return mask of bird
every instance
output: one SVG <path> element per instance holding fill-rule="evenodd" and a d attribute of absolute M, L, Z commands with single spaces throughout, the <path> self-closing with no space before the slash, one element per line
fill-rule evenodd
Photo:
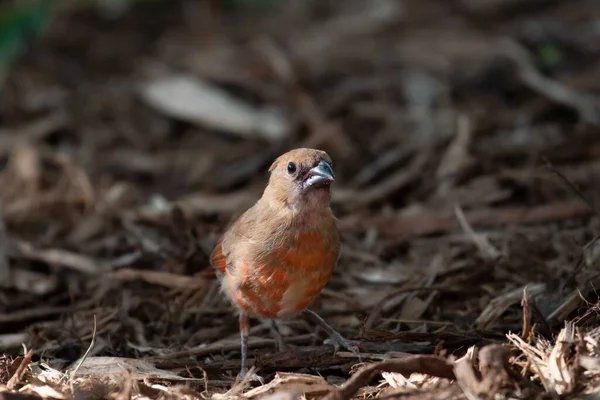
<path fill-rule="evenodd" d="M 331 185 L 335 181 L 331 158 L 325 151 L 307 148 L 298 148 L 289 151 L 276 158 L 270 166 L 268 183 L 261 196 L 254 205 L 241 215 L 218 239 L 210 255 L 210 261 L 220 282 L 222 291 L 239 312 L 239 326 L 241 341 L 241 368 L 239 376 L 242 380 L 247 372 L 247 353 L 250 318 L 268 319 L 272 321 L 292 318 L 301 314 L 321 326 L 330 336 L 336 353 L 341 347 L 353 353 L 360 359 L 359 344 L 346 339 L 334 329 L 322 318 L 308 307 L 325 286 L 333 273 L 340 255 L 340 240 L 335 217 L 330 207 Z"/>

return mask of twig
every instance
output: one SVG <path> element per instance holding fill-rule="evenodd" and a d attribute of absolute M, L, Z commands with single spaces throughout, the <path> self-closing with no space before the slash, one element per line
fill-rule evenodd
<path fill-rule="evenodd" d="M 94 322 L 92 336 L 90 344 L 86 351 L 76 366 L 72 371 L 70 375 L 71 386 L 71 390 L 73 394 L 74 393 L 73 386 L 73 379 L 77 372 L 88 356 L 92 349 L 95 344 L 96 340 L 97 324 L 97 319 L 95 314 L 93 317 Z"/>
<path fill-rule="evenodd" d="M 354 186 L 360 187 L 365 185 L 368 183 L 380 174 L 386 169 L 397 163 L 404 160 L 412 153 L 411 149 L 408 149 L 404 143 L 380 155 L 368 165 L 364 166 L 361 170 L 354 178 L 352 182 Z"/>
<path fill-rule="evenodd" d="M 5 352 L 10 349 L 17 348 L 21 345 L 27 340 L 28 334 L 23 332 L 17 332 L 19 333 L 14 333 L 0 334 L 0 352 Z"/>
<path fill-rule="evenodd" d="M 527 287 L 523 287 L 523 295 L 521 303 L 522 308 L 523 312 L 523 323 L 521 336 L 526 343 L 530 343 L 533 338 L 533 330 L 531 324 L 531 317 L 529 308 L 529 296 L 527 291 Z"/>
<path fill-rule="evenodd" d="M 600 213 L 597 208 L 596 208 L 588 197 L 584 195 L 574 182 L 573 182 L 568 178 L 550 162 L 547 158 L 543 157 L 544 162 L 545 161 L 547 168 L 551 170 L 555 174 L 562 180 L 566 183 L 567 186 L 571 188 L 574 192 L 596 215 L 600 217 Z"/>
<path fill-rule="evenodd" d="M 350 352 L 342 352 L 334 353 L 334 345 L 328 345 L 314 346 L 306 345 L 297 347 L 292 350 L 277 352 L 267 349 L 257 352 L 255 359 L 248 359 L 248 365 L 258 365 L 263 373 L 267 373 L 285 370 L 296 370 L 318 366 L 322 368 L 331 366 L 350 365 L 358 363 L 356 355 Z M 430 343 L 406 343 L 402 341 L 389 342 L 375 341 L 366 342 L 361 340 L 360 345 L 361 351 L 361 359 L 378 360 L 396 358 L 419 354 L 433 354 L 436 346 Z M 236 360 L 223 360 L 207 361 L 202 364 L 202 368 L 210 375 L 215 373 L 220 374 L 225 370 L 238 371 L 240 366 L 240 360 Z M 159 356 L 149 359 L 156 367 L 166 369 L 178 369 L 190 364 L 191 360 L 184 355 L 179 358 L 168 357 Z M 302 341 L 286 339 L 286 343 L 308 343 L 308 336 L 303 334 Z M 272 340 L 267 344 L 273 347 L 276 341 Z M 239 350 L 239 340 L 236 347 L 232 350 Z M 455 345 L 446 347 L 456 349 Z M 213 354 L 218 354 L 218 351 L 212 351 Z M 427 334 L 424 339 L 428 339 Z"/>
<path fill-rule="evenodd" d="M 600 103 L 596 97 L 591 95 L 578 93 L 559 82 L 548 78 L 544 76 L 534 67 L 534 63 L 529 53 L 521 46 L 511 39 L 503 39 L 496 48 L 499 49 L 500 53 L 509 58 L 516 64 L 519 71 L 520 77 L 524 84 L 537 92 L 542 94 L 558 103 L 576 110 L 583 121 L 596 126 L 600 125 Z"/>
<path fill-rule="evenodd" d="M 383 298 L 372 308 L 371 312 L 364 325 L 364 329 L 370 329 L 383 310 L 386 303 L 399 296 L 402 296 L 402 301 L 410 292 L 431 292 L 436 290 L 436 287 L 409 287 L 407 288 L 402 288 L 391 293 L 387 295 Z"/>
<path fill-rule="evenodd" d="M 208 195 L 204 193 L 193 193 L 171 203 L 167 203 L 167 206 L 159 208 L 151 205 L 144 206 L 134 211 L 129 211 L 124 215 L 125 219 L 135 219 L 138 217 L 148 220 L 157 220 L 171 218 L 173 207 L 178 207 L 191 219 L 206 213 L 230 213 L 239 211 L 256 200 L 256 196 L 254 196 L 249 191 L 245 190 L 221 195 Z"/>
<path fill-rule="evenodd" d="M 207 283 L 205 279 L 198 279 L 194 277 L 174 274 L 166 272 L 145 270 L 136 270 L 134 269 L 124 268 L 109 274 L 109 278 L 121 281 L 130 281 L 141 280 L 148 283 L 171 288 L 186 289 L 197 289 L 207 286 Z"/>
<path fill-rule="evenodd" d="M 9 287 L 13 284 L 12 279 L 11 269 L 9 264 L 8 253 L 8 242 L 9 238 L 7 232 L 3 214 L 0 210 L 0 287 Z"/>
<path fill-rule="evenodd" d="M 71 311 L 75 309 L 81 309 L 85 307 L 71 307 L 67 306 L 65 307 L 44 307 L 20 311 L 15 312 L 10 314 L 0 314 L 0 325 L 8 324 L 29 322 L 33 320 L 42 319 Z"/>
<path fill-rule="evenodd" d="M 332 195 L 332 201 L 345 207 L 354 208 L 376 202 L 389 196 L 412 182 L 420 176 L 424 167 L 429 160 L 431 155 L 430 151 L 424 150 L 417 154 L 408 168 L 399 170 L 380 183 L 371 186 L 362 190 L 333 190 Z"/>
<path fill-rule="evenodd" d="M 408 324 L 419 324 L 423 325 L 442 326 L 453 326 L 456 324 L 452 322 L 443 321 L 423 320 L 415 319 L 414 321 L 413 319 L 391 318 L 382 318 L 381 320 L 385 322 L 403 323 Z"/>
<path fill-rule="evenodd" d="M 46 263 L 50 266 L 59 266 L 69 268 L 87 274 L 97 274 L 101 272 L 101 268 L 96 261 L 89 257 L 61 249 L 48 249 L 42 250 L 34 248 L 31 244 L 26 242 L 13 240 L 10 244 L 16 251 L 20 257 L 32 260 L 40 261 Z"/>
<path fill-rule="evenodd" d="M 28 142 L 32 143 L 43 139 L 54 132 L 68 125 L 70 121 L 70 117 L 63 112 L 56 112 L 37 119 L 27 125 L 19 127 L 4 129 L 0 129 L 0 156 L 7 156 L 17 145 Z"/>
<path fill-rule="evenodd" d="M 24 356 L 19 366 L 13 375 L 7 383 L 7 389 L 11 390 L 15 389 L 22 379 L 26 369 L 32 361 L 33 352 L 33 348 L 27 351 L 24 345 Z"/>
<path fill-rule="evenodd" d="M 585 297 L 596 287 L 600 284 L 600 274 L 596 274 L 588 279 L 588 285 L 587 283 L 581 291 L 578 287 L 570 292 L 560 305 L 558 305 L 547 317 L 548 324 L 555 325 L 561 324 L 567 319 L 569 315 L 577 309 L 583 301 L 583 297 Z"/>
<path fill-rule="evenodd" d="M 479 386 L 479 381 L 476 376 L 474 372 L 469 359 L 467 358 L 463 358 L 455 365 L 454 370 L 455 374 L 457 378 L 457 382 L 463 392 L 468 400 L 480 400 L 480 399 L 476 392 Z"/>
<path fill-rule="evenodd" d="M 463 210 L 459 205 L 455 205 L 455 213 L 458 220 L 465 234 L 469 236 L 474 243 L 479 249 L 483 256 L 489 260 L 496 260 L 500 257 L 501 253 L 489 242 L 485 236 L 481 234 L 477 234 L 471 226 L 464 214 Z"/>
<path fill-rule="evenodd" d="M 482 379 L 478 378 L 472 367 L 471 362 L 467 357 L 456 363 L 454 370 L 458 382 L 468 398 L 480 398 L 480 396 L 488 398 L 492 398 L 510 383 L 512 376 L 509 370 L 508 358 L 509 356 L 508 348 L 503 345 L 490 345 L 483 348 L 479 353 L 479 360 Z"/>
<path fill-rule="evenodd" d="M 124 375 L 122 388 L 118 394 L 114 398 L 114 400 L 129 400 L 133 397 L 131 396 L 134 382 L 132 375 L 130 370 L 120 365 L 123 370 Z"/>
<path fill-rule="evenodd" d="M 591 200 L 581 191 L 577 185 L 562 172 L 555 167 L 545 156 L 543 159 L 546 163 L 547 168 L 551 170 L 555 174 L 582 200 L 596 216 L 600 217 L 600 213 Z M 563 287 L 570 285 L 575 278 L 581 271 L 585 265 L 585 250 L 596 242 L 600 236 L 600 235 L 597 235 L 583 247 L 572 271 L 570 278 L 564 281 Z"/>
<path fill-rule="evenodd" d="M 412 373 L 419 373 L 452 380 L 455 376 L 452 365 L 442 358 L 435 356 L 414 355 L 401 359 L 389 360 L 374 364 L 368 365 L 357 372 L 340 388 L 329 393 L 324 399 L 327 400 L 346 400 L 351 398 L 377 374 L 384 372 L 393 372 L 408 375 Z"/>
<path fill-rule="evenodd" d="M 477 318 L 474 325 L 477 329 L 489 329 L 511 305 L 518 303 L 522 298 L 524 287 L 516 289 L 493 298 Z M 546 285 L 542 283 L 537 283 L 529 285 L 528 289 L 531 293 L 532 296 L 536 296 L 542 293 L 546 290 Z"/>
<path fill-rule="evenodd" d="M 469 153 L 469 147 L 472 141 L 472 136 L 473 129 L 471 128 L 470 119 L 465 115 L 458 115 L 456 134 L 443 156 L 440 162 L 436 173 L 436 177 L 440 182 L 437 188 L 437 195 L 442 196 L 447 195 L 455 184 L 457 179 L 473 164 L 473 159 Z"/>
<path fill-rule="evenodd" d="M 207 345 L 204 345 L 185 350 L 175 352 L 155 358 L 160 360 L 181 358 L 182 357 L 190 357 L 194 356 L 198 357 L 205 356 L 212 353 L 235 350 L 239 349 L 240 343 L 238 339 L 228 339 Z M 250 337 L 248 345 L 249 349 L 275 344 L 275 340 L 271 339 L 259 339 Z M 296 340 L 301 342 L 314 337 L 313 333 L 306 335 L 301 335 L 295 338 Z"/>
<path fill-rule="evenodd" d="M 340 220 L 339 227 L 343 230 L 355 230 L 378 229 L 379 234 L 393 238 L 398 241 L 405 241 L 411 238 L 455 230 L 461 226 L 454 215 L 447 212 L 437 212 L 430 210 L 426 210 L 414 215 L 395 217 L 391 216 L 368 218 L 357 215 L 351 215 Z M 560 221 L 589 215 L 590 211 L 588 205 L 582 205 L 580 201 L 566 201 L 564 202 L 555 202 L 534 207 L 490 208 L 475 210 L 465 213 L 467 219 L 473 227 L 499 227 L 522 224 L 537 224 Z"/>

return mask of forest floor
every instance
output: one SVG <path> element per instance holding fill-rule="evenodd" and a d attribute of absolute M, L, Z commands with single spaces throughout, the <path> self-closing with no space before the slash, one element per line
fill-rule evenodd
<path fill-rule="evenodd" d="M 51 398 L 217 398 L 394 398 L 410 399 L 547 398 L 598 398 L 600 391 L 600 302 L 595 288 L 600 286 L 600 3 L 596 0 L 565 1 L 463 0 L 306 1 L 290 3 L 272 16 L 256 9 L 241 13 L 200 2 L 141 2 L 114 21 L 89 9 L 59 11 L 41 39 L 11 68 L 0 101 L 0 207 L 0 399 Z M 207 256 L 226 226 L 261 195 L 274 157 L 294 147 L 324 148 L 332 157 L 336 174 L 332 200 L 342 239 L 342 255 L 335 274 L 312 308 L 347 337 L 360 342 L 361 360 L 342 350 L 335 355 L 325 333 L 302 319 L 279 322 L 277 335 L 266 321 L 252 320 L 249 357 L 263 381 L 235 382 L 240 363 L 237 315 L 218 290 Z"/>

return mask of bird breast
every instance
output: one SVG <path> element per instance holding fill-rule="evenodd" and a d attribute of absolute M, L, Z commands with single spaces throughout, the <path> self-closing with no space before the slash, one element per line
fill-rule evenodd
<path fill-rule="evenodd" d="M 268 318 L 286 318 L 304 310 L 325 286 L 332 274 L 339 254 L 339 241 L 337 233 L 326 235 L 317 230 L 306 230 L 293 235 L 270 246 L 256 249 L 256 256 L 244 260 L 234 267 L 225 284 L 233 302 L 244 312 L 250 315 Z"/>

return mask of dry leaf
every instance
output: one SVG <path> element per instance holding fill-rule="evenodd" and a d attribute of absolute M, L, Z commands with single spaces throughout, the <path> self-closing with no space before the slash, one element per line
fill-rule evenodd
<path fill-rule="evenodd" d="M 314 396 L 327 393 L 332 388 L 322 377 L 305 374 L 287 373 L 278 372 L 270 383 L 250 390 L 244 393 L 245 398 L 254 398 L 271 392 L 277 390 Z"/>
<path fill-rule="evenodd" d="M 158 369 L 152 364 L 144 360 L 116 357 L 90 357 L 85 359 L 82 364 L 76 372 L 75 376 L 85 376 L 103 378 L 109 378 L 118 382 L 122 380 L 124 370 L 128 370 L 131 374 L 132 378 L 137 380 L 146 379 L 157 379 L 173 381 L 199 381 L 200 379 L 182 377 L 172 372 L 164 370 Z M 78 362 L 77 360 L 69 369 L 70 372 Z"/>
<path fill-rule="evenodd" d="M 288 122 L 281 112 L 275 109 L 257 108 L 245 103 L 219 88 L 192 76 L 177 75 L 159 79 L 144 85 L 141 91 L 142 98 L 150 105 L 166 115 L 213 129 L 221 130 L 233 133 L 243 137 L 254 137 L 272 140 L 283 139 L 288 133 Z"/>

